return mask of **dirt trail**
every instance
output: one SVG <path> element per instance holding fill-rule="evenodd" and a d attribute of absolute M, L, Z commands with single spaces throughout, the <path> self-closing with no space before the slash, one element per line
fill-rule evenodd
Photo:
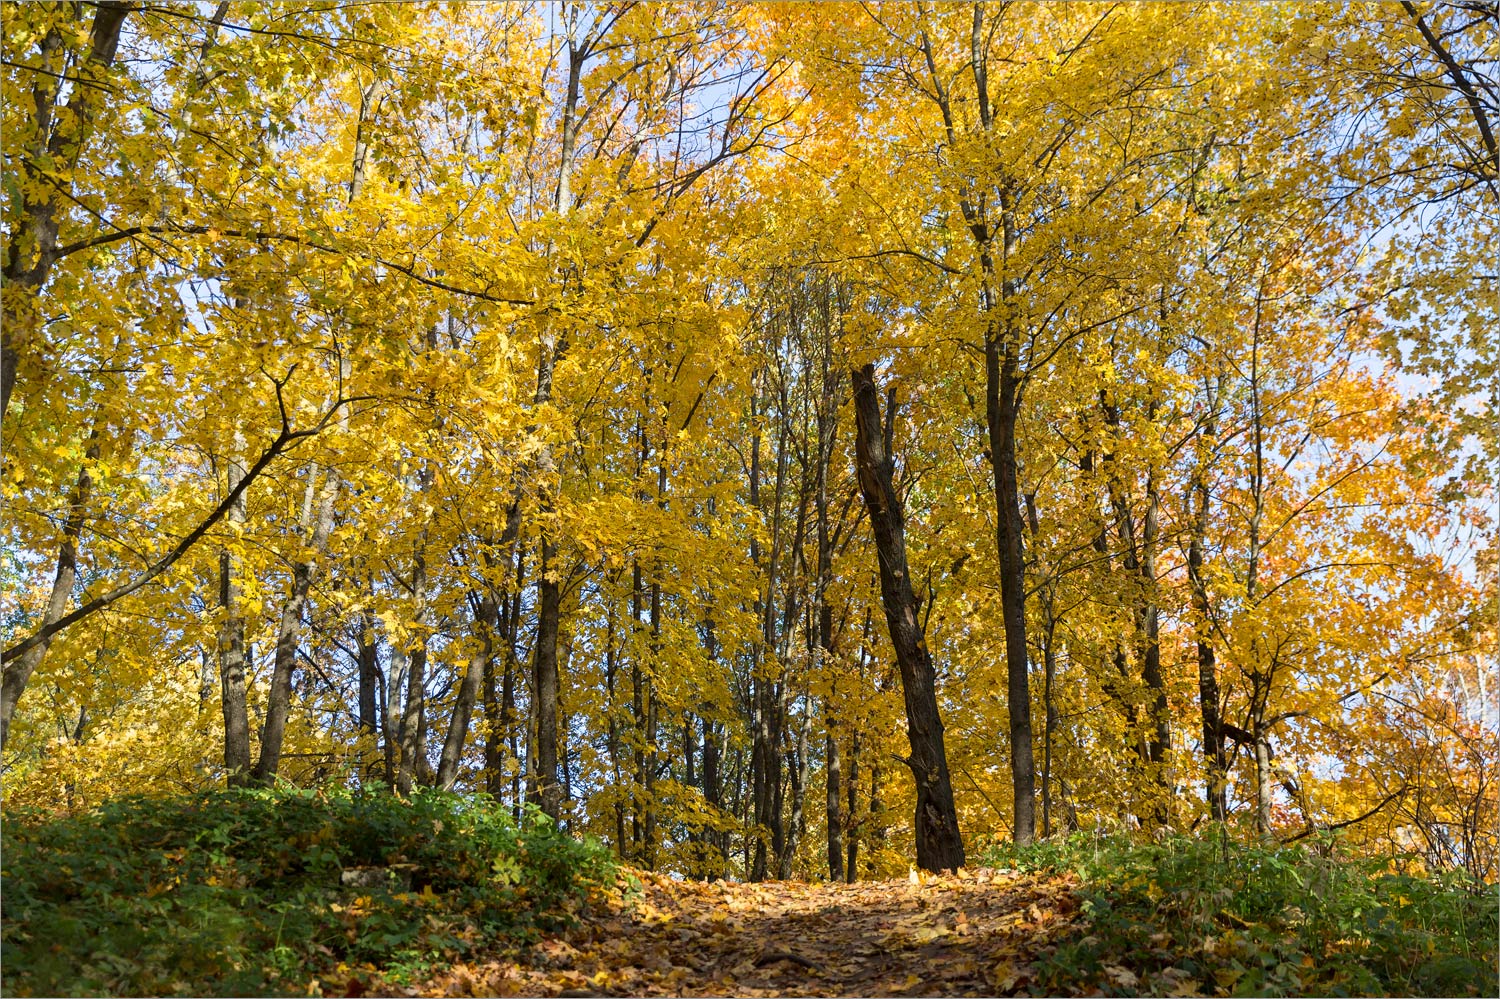
<path fill-rule="evenodd" d="M 1078 907 L 1068 879 L 983 870 L 850 885 L 791 882 L 740 884 L 682 882 L 641 872 L 642 893 L 613 900 L 570 932 L 538 943 L 518 961 L 456 966 L 420 990 L 426 995 L 567 996 L 996 996 L 1025 989 L 1029 961 L 1073 926 Z"/>

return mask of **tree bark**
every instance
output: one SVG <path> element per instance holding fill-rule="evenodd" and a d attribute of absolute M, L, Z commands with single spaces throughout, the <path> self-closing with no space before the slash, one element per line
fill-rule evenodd
<path fill-rule="evenodd" d="M 1202 749 L 1205 760 L 1205 794 L 1213 821 L 1223 822 L 1227 819 L 1226 756 L 1219 703 L 1220 698 L 1215 651 L 1211 639 L 1211 609 L 1204 567 L 1210 508 L 1210 494 L 1204 457 L 1200 457 L 1190 488 L 1190 500 L 1194 507 L 1187 559 L 1188 576 L 1190 584 L 1198 671 L 1200 710 L 1202 722 Z M 1204 425 L 1199 438 L 1206 443 L 1214 434 L 1214 422 L 1211 418 Z M 1210 406 L 1218 405 L 1215 397 Z"/>
<path fill-rule="evenodd" d="M 544 536 L 541 545 L 541 558 L 538 574 L 538 628 L 534 654 L 533 691 L 536 726 L 536 768 L 538 803 L 545 814 L 555 820 L 561 816 L 561 789 L 558 770 L 558 698 L 559 694 L 558 639 L 562 588 L 556 578 L 556 546 Z"/>
<path fill-rule="evenodd" d="M 917 799 L 914 823 L 918 866 L 929 871 L 958 870 L 965 859 L 947 763 L 935 686 L 937 681 L 918 615 L 918 603 L 911 583 L 905 547 L 903 508 L 893 484 L 894 462 L 887 446 L 895 416 L 891 410 L 883 423 L 873 364 L 853 371 L 858 481 L 870 516 L 878 554 L 883 607 L 902 679 L 911 754 L 907 761 L 916 782 Z"/>
<path fill-rule="evenodd" d="M 377 620 L 372 609 L 366 608 L 361 611 L 358 624 L 358 722 L 361 733 L 373 736 L 377 734 L 379 728 L 378 705 L 378 656 L 379 650 Z"/>
<path fill-rule="evenodd" d="M 777 644 L 775 602 L 783 537 L 783 503 L 785 490 L 787 442 L 785 421 L 781 421 L 776 454 L 776 472 L 772 503 L 771 550 L 765 563 L 766 593 L 758 608 L 762 626 L 752 668 L 752 748 L 750 777 L 755 833 L 750 875 L 751 881 L 763 881 L 769 874 L 769 860 L 785 840 L 781 817 L 782 743 L 781 679 L 778 662 L 773 661 Z M 757 431 L 752 441 L 749 493 L 751 508 L 759 511 L 761 504 L 760 471 L 760 436 Z M 762 564 L 758 541 L 752 535 L 751 558 L 756 565 Z M 755 403 L 752 399 L 752 419 L 756 418 Z"/>
<path fill-rule="evenodd" d="M 996 501 L 996 533 L 1007 666 L 1007 693 L 1014 810 L 1013 841 L 1029 844 L 1035 837 L 1035 775 L 1025 609 L 1026 586 L 1017 437 L 1021 403 L 1020 336 L 1008 315 L 1002 319 L 988 318 L 984 340 L 986 417 Z M 987 316 L 994 314 L 994 281 L 998 275 L 1001 304 L 1009 308 L 1017 295 L 1011 279 L 997 267 L 992 254 L 992 227 L 971 207 L 965 213 L 980 253 L 981 270 L 985 278 L 981 301 Z M 1000 191 L 1002 263 L 1008 264 L 1020 241 L 1014 218 L 1014 194 L 1008 190 Z M 975 76 L 983 94 L 982 61 L 975 52 Z M 986 96 L 981 109 L 988 119 Z M 976 7 L 976 41 L 980 13 Z"/>
<path fill-rule="evenodd" d="M 642 824 L 644 852 L 642 858 L 648 870 L 655 869 L 658 859 L 658 816 L 656 784 L 659 759 L 658 735 L 659 719 L 659 698 L 656 690 L 655 677 L 661 663 L 662 643 L 662 615 L 661 588 L 659 582 L 653 582 L 650 591 L 651 670 L 647 673 L 644 741 L 644 814 Z"/>
<path fill-rule="evenodd" d="M 405 689 L 405 703 L 399 722 L 399 752 L 395 788 L 400 795 L 408 795 L 422 775 L 425 763 L 426 683 L 429 601 L 425 548 L 425 527 L 419 534 L 412 572 L 412 589 L 414 605 L 413 625 L 418 634 L 417 643 L 408 649 L 408 664 Z M 422 490 L 427 488 L 430 472 L 424 472 Z"/>
<path fill-rule="evenodd" d="M 252 761 L 246 691 L 245 621 L 240 605 L 240 590 L 235 578 L 235 569 L 230 551 L 225 549 L 220 552 L 219 577 L 219 600 L 222 616 L 217 637 L 222 709 L 225 731 L 224 758 L 230 786 L 244 785 L 250 778 Z M 224 516 L 237 530 L 246 520 L 246 500 L 242 493 Z M 244 476 L 244 467 L 232 457 L 228 464 L 226 484 L 231 493 Z"/>
<path fill-rule="evenodd" d="M 100 429 L 97 424 L 90 432 L 83 461 L 68 502 L 68 512 L 58 549 L 53 582 L 43 616 L 43 630 L 62 619 L 77 579 L 78 544 L 80 540 L 93 487 L 91 466 L 100 458 Z M 45 656 L 53 639 L 49 635 L 13 660 L 7 659 L 0 684 L 0 748 L 8 743 L 10 726 L 16 706 L 30 678 Z"/>
<path fill-rule="evenodd" d="M 1017 364 L 1009 336 L 1004 345 L 993 336 L 986 341 L 986 409 L 994 477 L 1002 611 L 1006 647 L 1008 708 L 1014 809 L 1013 840 L 1024 845 L 1035 837 L 1035 779 L 1025 613 L 1025 568 L 1023 555 L 1016 434 L 1019 406 Z"/>
<path fill-rule="evenodd" d="M 1042 837 L 1050 837 L 1052 830 L 1052 780 L 1054 756 L 1054 741 L 1060 721 L 1056 703 L 1056 633 L 1057 621 L 1055 613 L 1056 585 L 1053 575 L 1038 564 L 1034 567 L 1041 577 L 1039 588 L 1039 604 L 1042 632 L 1040 638 L 1043 661 L 1043 695 L 1045 718 L 1041 790 L 1042 810 Z M 1025 497 L 1028 524 L 1033 542 L 1033 554 L 1040 549 L 1040 523 L 1034 493 L 1028 492 Z"/>
<path fill-rule="evenodd" d="M 493 672 L 498 606 L 492 591 L 487 586 L 476 603 L 473 623 L 475 636 L 479 647 L 470 659 L 462 679 L 441 752 L 436 784 L 441 790 L 451 791 L 456 782 L 464 744 L 483 677 Z"/>
<path fill-rule="evenodd" d="M 792 749 L 792 765 L 788 768 L 789 786 L 791 799 L 790 812 L 784 844 L 778 853 L 779 877 L 783 880 L 791 880 L 797 848 L 805 831 L 806 821 L 805 807 L 807 776 L 809 769 L 808 751 L 811 722 L 811 711 L 804 711 L 801 715 Z"/>
<path fill-rule="evenodd" d="M 858 729 L 851 733 L 848 774 L 846 781 L 847 788 L 846 855 L 844 867 L 845 881 L 851 884 L 857 880 L 857 864 L 859 848 L 858 827 L 856 823 L 859 770 L 861 741 Z"/>
<path fill-rule="evenodd" d="M 279 770 L 286 724 L 290 711 L 293 678 L 308 596 L 316 569 L 315 558 L 323 551 L 331 531 L 339 482 L 330 469 L 320 486 L 309 480 L 304 506 L 303 525 L 307 545 L 314 554 L 306 560 L 298 560 L 293 564 L 291 587 L 280 614 L 274 658 L 273 676 L 261 738 L 260 751 L 252 776 L 255 783 L 268 784 L 273 782 Z M 317 477 L 316 467 L 309 476 Z"/>
<path fill-rule="evenodd" d="M 1142 824 L 1164 825 L 1169 819 L 1172 793 L 1170 776 L 1166 770 L 1166 756 L 1170 749 L 1170 723 L 1166 687 L 1160 663 L 1159 610 L 1155 572 L 1155 551 L 1158 539 L 1159 496 L 1154 468 L 1147 470 L 1146 507 L 1142 532 L 1138 538 L 1130 500 L 1116 467 L 1113 452 L 1106 452 L 1102 462 L 1109 471 L 1107 487 L 1125 570 L 1133 577 L 1134 587 L 1131 596 L 1135 649 L 1142 682 L 1149 698 L 1143 709 L 1138 700 L 1130 699 L 1130 713 L 1137 755 L 1150 783 L 1155 785 L 1159 799 L 1140 811 Z M 1121 412 L 1105 390 L 1100 391 L 1100 404 L 1108 428 L 1117 435 L 1121 429 Z M 1123 647 L 1117 655 L 1122 668 L 1127 661 Z M 1155 419 L 1154 403 L 1147 411 L 1147 421 Z"/>

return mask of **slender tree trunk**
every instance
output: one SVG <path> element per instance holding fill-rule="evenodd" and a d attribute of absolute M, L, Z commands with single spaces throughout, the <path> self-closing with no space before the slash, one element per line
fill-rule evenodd
<path fill-rule="evenodd" d="M 426 679 L 431 610 L 427 558 L 427 541 L 430 522 L 424 522 L 417 533 L 413 552 L 410 590 L 413 603 L 411 631 L 415 632 L 415 642 L 406 643 L 405 702 L 400 714 L 398 733 L 399 746 L 394 788 L 401 796 L 409 795 L 414 785 L 431 783 L 431 770 L 426 758 Z M 431 463 L 424 461 L 419 466 L 415 477 L 418 495 L 426 496 L 437 477 Z M 428 350 L 436 347 L 434 328 L 428 335 Z M 401 687 L 393 688 L 395 695 L 400 697 Z"/>
<path fill-rule="evenodd" d="M 358 723 L 362 734 L 375 735 L 379 728 L 377 701 L 378 673 L 378 622 L 372 609 L 366 608 L 361 612 L 358 624 Z"/>
<path fill-rule="evenodd" d="M 1014 807 L 1013 840 L 1018 843 L 1031 843 L 1035 834 L 1035 767 L 1032 746 L 1031 710 L 1025 622 L 1025 582 L 1016 445 L 1016 391 L 1009 361 L 1002 367 L 999 358 L 999 345 L 992 342 L 987 349 L 987 368 L 993 375 L 987 380 L 996 387 L 989 395 L 991 449 L 994 465 L 1002 612 L 1006 644 L 1008 705 Z"/>
<path fill-rule="evenodd" d="M 1044 599 L 1045 610 L 1043 626 L 1042 643 L 1044 671 L 1044 706 L 1046 714 L 1046 725 L 1044 733 L 1044 757 L 1042 790 L 1043 812 L 1043 837 L 1049 837 L 1052 832 L 1052 793 L 1051 789 L 1054 755 L 1054 738 L 1060 722 L 1056 701 L 1056 671 L 1057 661 L 1055 643 L 1056 622 L 1052 613 L 1052 594 L 1048 593 Z"/>
<path fill-rule="evenodd" d="M 245 621 L 239 605 L 240 593 L 230 552 L 223 548 L 219 558 L 219 601 L 222 615 L 217 637 L 222 709 L 225 731 L 224 759 L 230 786 L 244 785 L 250 778 L 252 763 L 245 672 Z M 242 494 L 225 515 L 233 530 L 240 530 L 246 518 L 246 502 Z M 244 468 L 236 459 L 229 459 L 227 471 L 227 489 L 232 492 L 244 476 Z"/>
<path fill-rule="evenodd" d="M 504 725 L 500 705 L 500 656 L 491 655 L 486 662 L 483 680 L 481 710 L 487 725 L 483 753 L 483 782 L 485 792 L 497 801 L 501 800 L 505 783 L 503 768 Z M 499 614 L 502 622 L 508 612 L 508 608 L 502 604 Z"/>
<path fill-rule="evenodd" d="M 380 683 L 378 621 L 372 609 L 366 607 L 360 613 L 355 625 L 358 644 L 358 723 L 361 737 L 376 742 L 381 728 L 379 687 Z M 361 750 L 359 777 L 362 786 L 374 778 L 368 754 Z M 373 580 L 370 584 L 373 592 Z"/>
<path fill-rule="evenodd" d="M 645 813 L 643 819 L 643 843 L 645 850 L 643 858 L 648 870 L 654 870 L 658 860 L 658 816 L 656 783 L 659 760 L 658 732 L 659 718 L 659 699 L 656 692 L 655 675 L 660 666 L 662 650 L 662 609 L 660 583 L 652 582 L 650 594 L 651 669 L 647 676 L 646 723 L 644 734 L 644 748 L 645 770 L 644 781 Z"/>
<path fill-rule="evenodd" d="M 557 550 L 547 519 L 553 511 L 557 464 L 549 444 L 542 440 L 536 463 L 536 479 L 538 483 L 539 546 L 541 566 L 537 582 L 538 623 L 533 658 L 532 729 L 536 752 L 530 771 L 537 781 L 537 798 L 543 812 L 555 820 L 561 811 L 558 765 L 558 639 L 561 609 L 560 583 L 555 579 Z M 567 59 L 568 81 L 562 112 L 562 137 L 554 204 L 559 216 L 567 216 L 574 206 L 571 178 L 576 154 L 580 115 L 581 78 L 593 37 L 575 38 L 575 24 L 568 22 Z M 555 367 L 566 340 L 551 319 L 545 320 L 541 330 L 534 406 L 539 409 L 551 402 Z"/>
<path fill-rule="evenodd" d="M 1021 400 L 1020 337 L 1008 317 L 1003 320 L 991 319 L 985 336 L 986 418 L 994 480 L 1002 614 L 1006 647 L 1009 730 L 1014 808 L 1013 838 L 1016 843 L 1030 843 L 1035 837 L 1035 777 L 1025 608 L 1026 587 L 1017 439 Z M 1001 195 L 1004 261 L 1008 262 L 1018 243 L 1010 194 Z M 975 224 L 975 237 L 981 249 L 982 272 L 991 277 L 998 272 L 989 249 L 989 226 Z M 1009 277 L 1001 277 L 1001 301 L 1008 307 L 1016 296 Z M 984 289 L 986 314 L 993 315 L 992 285 L 987 282 Z"/>
<path fill-rule="evenodd" d="M 100 430 L 97 424 L 90 432 L 83 462 L 69 498 L 67 517 L 58 549 L 53 582 L 43 616 L 43 628 L 62 619 L 77 578 L 78 543 L 81 537 L 93 486 L 92 465 L 100 459 Z M 0 748 L 8 741 L 11 721 L 18 701 L 30 678 L 45 656 L 51 644 L 50 637 L 20 655 L 15 661 L 6 661 L 0 686 Z"/>
<path fill-rule="evenodd" d="M 633 775 L 631 821 L 631 838 L 633 855 L 638 858 L 645 856 L 644 831 L 642 822 L 646 805 L 644 798 L 646 761 L 645 742 L 647 700 L 646 677 L 640 659 L 640 646 L 637 642 L 636 651 L 631 660 L 633 742 Z M 632 565 L 632 626 L 637 634 L 644 628 L 645 600 L 644 579 L 638 559 Z"/>
<path fill-rule="evenodd" d="M 916 782 L 917 799 L 914 823 L 918 866 L 929 871 L 956 870 L 964 865 L 964 847 L 959 829 L 943 739 L 943 727 L 937 703 L 935 673 L 918 615 L 919 609 L 910 578 L 905 547 L 904 513 L 893 483 L 894 461 L 888 449 L 894 417 L 894 399 L 888 402 L 887 423 L 882 422 L 873 364 L 854 371 L 858 481 L 869 513 L 877 547 L 883 606 L 902 679 L 911 754 L 907 761 Z"/>
<path fill-rule="evenodd" d="M 781 817 L 782 793 L 782 727 L 780 663 L 772 661 L 777 647 L 776 604 L 779 565 L 783 542 L 783 506 L 787 466 L 787 442 L 786 421 L 781 421 L 776 454 L 776 474 L 772 500 L 771 549 L 766 565 L 766 595 L 758 608 L 762 628 L 751 679 L 753 703 L 752 728 L 751 787 L 756 833 L 750 873 L 751 881 L 763 881 L 769 874 L 769 861 L 785 840 Z M 755 433 L 752 444 L 750 502 L 753 509 L 760 510 L 760 435 Z M 758 566 L 761 562 L 758 543 L 752 538 L 751 557 Z"/>
<path fill-rule="evenodd" d="M 559 754 L 558 708 L 559 684 L 558 661 L 558 631 L 560 619 L 561 588 L 556 578 L 556 546 L 544 536 L 541 545 L 541 559 L 538 576 L 538 627 L 534 657 L 533 689 L 536 732 L 538 797 L 541 810 L 555 821 L 562 814 L 558 766 Z"/>
<path fill-rule="evenodd" d="M 1227 819 L 1226 758 L 1219 704 L 1220 698 L 1214 647 L 1211 640 L 1211 610 L 1204 568 L 1205 551 L 1209 521 L 1210 496 L 1206 473 L 1201 455 L 1191 486 L 1190 500 L 1195 507 L 1187 557 L 1188 575 L 1192 595 L 1193 625 L 1196 641 L 1203 754 L 1205 758 L 1205 793 L 1212 819 L 1222 823 Z M 1213 420 L 1206 422 L 1201 436 L 1206 441 L 1213 433 Z"/>
<path fill-rule="evenodd" d="M 825 702 L 825 755 L 827 846 L 830 881 L 838 882 L 845 880 L 845 848 L 844 825 L 842 810 L 842 768 L 837 735 L 827 709 L 829 702 Z"/>
<path fill-rule="evenodd" d="M 860 728 L 856 726 L 851 733 L 850 742 L 849 772 L 847 778 L 847 846 L 846 883 L 854 883 L 857 879 L 860 829 L 867 823 L 858 819 L 858 789 L 862 736 Z M 858 675 L 862 678 L 866 675 L 873 623 L 870 605 L 866 603 L 861 628 Z M 875 803 L 872 797 L 870 806 L 873 811 Z"/>
<path fill-rule="evenodd" d="M 720 769 L 720 746 L 715 724 L 711 720 L 705 719 L 704 728 L 703 761 L 701 772 L 703 794 L 711 815 L 718 819 L 723 808 Z M 723 873 L 722 863 L 725 844 L 722 835 L 715 831 L 709 831 L 708 839 L 721 854 L 721 862 L 717 870 L 711 870 L 707 880 L 717 880 Z"/>
<path fill-rule="evenodd" d="M 502 713 L 506 720 L 510 797 L 513 818 L 519 823 L 523 815 L 521 742 L 523 726 L 516 695 L 516 685 L 521 667 L 516 654 L 507 655 L 502 688 Z M 513 602 L 519 603 L 519 594 Z"/>
<path fill-rule="evenodd" d="M 436 784 L 441 790 L 451 791 L 455 784 L 474 705 L 478 697 L 483 676 L 493 673 L 498 606 L 492 591 L 487 586 L 477 601 L 473 623 L 478 649 L 469 662 L 462 679 L 441 752 Z"/>
<path fill-rule="evenodd" d="M 1103 464 L 1111 470 L 1106 483 L 1122 552 L 1122 563 L 1135 584 L 1131 596 L 1136 654 L 1148 699 L 1144 707 L 1132 699 L 1131 715 L 1138 756 L 1147 779 L 1155 788 L 1157 799 L 1139 813 L 1143 825 L 1163 825 L 1169 820 L 1172 791 L 1165 760 L 1170 748 L 1170 724 L 1164 675 L 1160 667 L 1159 610 L 1155 572 L 1155 551 L 1159 535 L 1158 518 L 1159 499 L 1154 468 L 1147 471 L 1146 509 L 1142 533 L 1138 536 L 1127 490 L 1117 471 L 1113 454 L 1105 453 Z M 1102 389 L 1099 402 L 1109 429 L 1116 434 L 1121 430 L 1120 409 Z M 1117 654 L 1120 674 L 1128 674 L 1123 647 Z M 1147 420 L 1155 419 L 1155 404 L 1148 408 Z"/>
<path fill-rule="evenodd" d="M 618 662 L 616 644 L 617 604 L 611 587 L 606 593 L 606 626 L 604 658 L 606 694 L 607 730 L 606 748 L 609 758 L 612 778 L 611 791 L 613 796 L 614 844 L 617 855 L 624 859 L 627 855 L 624 802 L 622 796 L 624 785 L 622 759 L 623 751 L 620 740 L 617 695 Z"/>
<path fill-rule="evenodd" d="M 832 329 L 823 329 L 819 372 L 820 392 L 817 425 L 817 458 L 814 497 L 817 555 L 817 573 L 814 585 L 813 615 L 817 632 L 813 655 L 819 674 L 825 670 L 834 653 L 833 609 L 827 597 L 832 577 L 833 542 L 830 529 L 828 477 L 836 441 L 840 386 L 832 364 Z M 836 682 L 822 706 L 825 729 L 825 802 L 827 851 L 830 881 L 845 881 L 844 818 L 842 814 L 841 759 L 834 705 L 836 698 Z"/>
<path fill-rule="evenodd" d="M 396 787 L 397 774 L 400 767 L 402 706 L 410 670 L 410 658 L 403 641 L 398 640 L 391 642 L 391 648 L 383 716 L 383 743 L 384 777 L 387 787 L 392 789 Z"/>
<path fill-rule="evenodd" d="M 1169 824 L 1174 793 L 1168 762 L 1171 746 L 1170 716 L 1165 678 L 1162 670 L 1159 628 L 1160 611 L 1156 570 L 1156 552 L 1159 536 L 1159 511 L 1160 501 L 1155 468 L 1148 472 L 1140 577 L 1142 588 L 1142 677 L 1150 694 L 1150 731 L 1149 756 L 1158 793 L 1162 796 L 1154 811 L 1157 826 Z"/>
<path fill-rule="evenodd" d="M 290 711 L 293 680 L 309 591 L 315 575 L 315 560 L 324 550 L 331 530 L 339 483 L 331 470 L 325 474 L 321 485 L 314 481 L 319 472 L 315 468 L 310 474 L 304 506 L 304 528 L 307 546 L 313 554 L 308 559 L 296 561 L 293 566 L 290 591 L 281 609 L 274 656 L 273 675 L 261 738 L 260 753 L 253 771 L 253 780 L 260 785 L 274 782 L 280 766 L 285 730 Z"/>
<path fill-rule="evenodd" d="M 1245 605 L 1252 611 L 1260 604 L 1259 569 L 1261 550 L 1261 531 L 1265 510 L 1265 483 L 1264 422 L 1261 407 L 1261 383 L 1259 375 L 1259 351 L 1264 285 L 1257 297 L 1255 321 L 1253 325 L 1250 376 L 1251 423 L 1253 456 L 1250 472 L 1251 514 L 1249 518 Z M 1253 737 L 1256 768 L 1256 827 L 1259 835 L 1268 838 L 1272 835 L 1273 776 L 1271 768 L 1271 749 L 1266 722 L 1267 706 L 1271 691 L 1271 670 L 1261 667 L 1261 645 L 1256 635 L 1251 635 L 1249 677 L 1251 682 L 1249 730 Z"/>
<path fill-rule="evenodd" d="M 884 769 L 877 756 L 871 767 L 870 780 L 868 825 L 869 831 L 869 841 L 873 850 L 883 850 L 889 837 L 885 813 L 886 808 L 881 796 L 884 789 Z"/>
<path fill-rule="evenodd" d="M 1055 616 L 1056 585 L 1051 573 L 1040 565 L 1040 560 L 1034 556 L 1041 548 L 1040 523 L 1034 493 L 1028 492 L 1025 497 L 1028 524 L 1033 542 L 1034 569 L 1040 577 L 1038 604 L 1042 619 L 1041 646 L 1044 670 L 1043 700 L 1046 719 L 1043 741 L 1043 759 L 1041 793 L 1042 805 L 1042 837 L 1050 837 L 1052 830 L 1052 786 L 1054 738 L 1059 722 L 1055 693 L 1056 663 L 1055 635 L 1057 622 Z"/>
<path fill-rule="evenodd" d="M 521 609 L 521 596 L 524 586 L 524 559 L 519 537 L 521 519 L 519 508 L 513 504 L 512 510 L 517 528 L 515 541 L 503 549 L 508 563 L 513 569 L 508 586 L 501 592 L 499 600 L 500 656 L 491 656 L 486 689 L 486 717 L 488 725 L 485 753 L 486 789 L 498 802 L 503 798 L 507 782 L 506 763 L 507 759 L 518 759 L 515 740 L 516 714 L 514 682 Z M 500 657 L 504 660 L 502 677 L 497 675 Z M 512 791 L 512 808 L 519 803 Z"/>
<path fill-rule="evenodd" d="M 861 741 L 859 729 L 855 729 L 851 734 L 848 773 L 846 782 L 847 786 L 847 807 L 846 858 L 844 866 L 845 881 L 853 884 L 857 879 L 859 843 L 859 835 L 855 817 L 858 815 L 857 802 Z"/>
<path fill-rule="evenodd" d="M 809 767 L 808 758 L 808 749 L 811 720 L 810 712 L 805 711 L 801 714 L 797 729 L 796 739 L 792 751 L 792 764 L 788 769 L 791 810 L 784 844 L 778 854 L 779 877 L 783 880 L 791 880 L 796 852 L 805 828 L 805 792 Z"/>
<path fill-rule="evenodd" d="M 400 751 L 395 790 L 403 796 L 410 794 L 414 784 L 421 782 L 425 763 L 426 691 L 426 678 L 429 606 L 428 578 L 426 565 L 425 530 L 419 534 L 418 551 L 413 560 L 412 587 L 414 606 L 413 625 L 418 634 L 416 644 L 409 649 L 404 704 L 399 726 Z"/>
<path fill-rule="evenodd" d="M 1272 834 L 1272 816 L 1274 777 L 1271 763 L 1272 753 L 1269 739 L 1260 728 L 1260 720 L 1256 719 L 1252 732 L 1254 736 L 1254 749 L 1256 772 L 1256 832 L 1265 838 Z"/>

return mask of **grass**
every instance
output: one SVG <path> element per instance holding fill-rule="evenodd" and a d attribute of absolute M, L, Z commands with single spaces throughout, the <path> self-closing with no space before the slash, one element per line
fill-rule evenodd
<path fill-rule="evenodd" d="M 1500 915 L 1495 886 L 1477 884 L 1458 873 L 1415 875 L 1393 871 L 1389 862 L 1340 856 L 1334 840 L 1312 848 L 1245 844 L 1218 837 L 1203 839 L 1178 837 L 1151 843 L 1081 836 L 1018 848 L 1008 845 L 991 847 L 985 860 L 993 866 L 1071 871 L 1079 875 L 1088 928 L 1060 944 L 1037 968 L 1032 987 L 1037 994 L 1085 994 L 1096 988 L 1106 995 L 1392 995 L 1455 996 L 1500 994 L 1497 954 Z"/>
<path fill-rule="evenodd" d="M 9 811 L 3 825 L 3 917 L 4 995 L 306 995 L 315 978 L 342 994 L 403 981 L 476 951 L 520 943 L 567 922 L 591 889 L 611 880 L 610 860 L 598 846 L 578 842 L 535 815 L 519 826 L 488 798 L 423 791 L 404 801 L 389 793 L 279 790 L 214 791 L 167 799 L 123 798 L 73 818 Z M 363 885 L 345 885 L 344 870 L 368 868 Z"/>

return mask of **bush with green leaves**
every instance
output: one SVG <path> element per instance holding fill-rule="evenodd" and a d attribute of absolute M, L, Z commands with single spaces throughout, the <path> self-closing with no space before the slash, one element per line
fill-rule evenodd
<path fill-rule="evenodd" d="M 1194 988 L 1206 995 L 1397 995 L 1452 996 L 1500 994 L 1497 954 L 1500 915 L 1495 886 L 1475 883 L 1461 872 L 1415 875 L 1394 870 L 1390 861 L 1343 856 L 1332 839 L 1308 847 L 1249 844 L 1216 835 L 1205 838 L 1174 837 L 1151 843 L 1079 835 L 1023 847 L 1001 844 L 988 848 L 985 861 L 996 867 L 1075 872 L 1080 878 L 1086 927 L 1065 940 L 1037 966 L 1033 987 L 1038 994 L 1085 993 L 1096 987 L 1107 995 L 1187 994 Z"/>
<path fill-rule="evenodd" d="M 177 798 L 122 798 L 72 818 L 8 811 L 3 822 L 3 990 L 6 995 L 304 994 L 314 976 L 398 980 L 435 962 L 518 943 L 567 922 L 591 889 L 611 880 L 610 856 L 596 845 L 577 841 L 537 814 L 518 824 L 490 798 L 422 790 L 407 800 L 381 791 L 216 790 Z"/>

